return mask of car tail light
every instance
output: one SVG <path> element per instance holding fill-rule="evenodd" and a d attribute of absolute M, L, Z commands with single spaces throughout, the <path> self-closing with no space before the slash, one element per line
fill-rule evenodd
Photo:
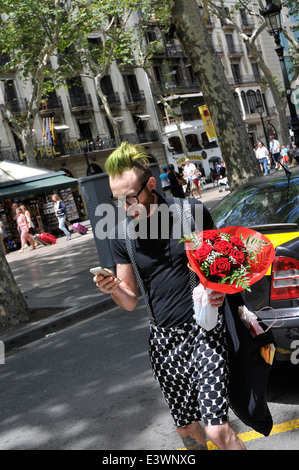
<path fill-rule="evenodd" d="M 272 267 L 271 297 L 271 300 L 280 300 L 295 299 L 299 299 L 299 261 L 293 258 L 285 257 L 275 257 Z"/>

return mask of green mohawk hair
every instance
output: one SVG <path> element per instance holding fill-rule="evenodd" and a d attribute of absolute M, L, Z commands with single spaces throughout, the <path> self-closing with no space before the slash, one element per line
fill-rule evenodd
<path fill-rule="evenodd" d="M 149 171 L 148 162 L 148 157 L 141 146 L 129 144 L 128 142 L 123 142 L 114 152 L 110 154 L 105 163 L 105 170 L 109 176 L 114 177 L 121 175 L 124 172 L 131 169 L 138 169 L 144 172 Z"/>

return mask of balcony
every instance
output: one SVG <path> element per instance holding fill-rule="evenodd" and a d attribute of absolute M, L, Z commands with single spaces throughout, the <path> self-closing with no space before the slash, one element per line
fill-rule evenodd
<path fill-rule="evenodd" d="M 212 22 L 213 21 L 209 18 L 205 20 L 205 25 L 208 30 L 211 30 L 215 28 L 215 24 L 216 23 Z"/>
<path fill-rule="evenodd" d="M 229 47 L 228 45 L 228 50 L 227 52 L 229 59 L 236 59 L 241 58 L 244 54 L 244 52 L 242 48 L 234 45 L 230 45 Z"/>
<path fill-rule="evenodd" d="M 108 103 L 111 108 L 116 107 L 120 107 L 121 105 L 121 101 L 118 92 L 113 92 L 105 95 Z M 97 97 L 99 106 L 102 107 L 104 106 L 102 101 L 98 94 Z"/>
<path fill-rule="evenodd" d="M 233 32 L 234 30 L 234 25 L 229 23 L 225 23 L 221 20 L 220 19 L 221 23 L 221 26 L 224 32 Z"/>
<path fill-rule="evenodd" d="M 61 101 L 61 97 L 57 97 L 56 93 L 52 93 L 40 106 L 39 113 L 42 116 L 52 115 L 63 111 L 63 106 Z"/>
<path fill-rule="evenodd" d="M 188 94 L 192 93 L 196 93 L 200 92 L 200 87 L 197 82 L 196 82 L 185 80 L 174 83 L 168 83 L 166 84 L 161 82 L 157 82 L 156 84 L 161 94 L 165 95 L 178 94 L 188 93 Z"/>
<path fill-rule="evenodd" d="M 154 131 L 142 132 L 138 132 L 135 134 L 125 134 L 121 136 L 121 140 L 135 145 L 138 144 L 144 143 L 155 142 L 159 141 L 159 135 L 157 131 L 153 130 Z"/>
<path fill-rule="evenodd" d="M 68 157 L 69 156 L 82 155 L 83 151 L 78 141 L 64 143 L 63 145 L 57 144 L 55 146 L 45 147 L 40 147 L 35 149 L 36 160 L 43 160 L 51 158 L 58 158 L 62 156 Z M 138 144 L 142 144 L 160 141 L 158 132 L 154 130 L 146 132 L 139 132 L 132 134 L 125 134 L 121 135 L 121 142 L 125 141 L 135 145 Z M 100 146 L 95 142 L 90 142 L 87 147 L 87 153 L 113 149 L 116 148 L 116 142 L 114 138 L 106 136 L 108 137 L 102 137 Z M 15 161 L 19 161 L 19 156 L 17 152 L 7 153 L 0 152 L 0 158 L 11 159 L 15 159 Z"/>
<path fill-rule="evenodd" d="M 253 20 L 251 18 L 247 17 L 246 18 L 241 16 L 241 24 L 243 31 L 251 31 L 255 28 Z"/>
<path fill-rule="evenodd" d="M 182 58 L 186 57 L 186 55 L 184 51 L 182 46 L 179 44 L 171 43 L 167 43 L 166 46 L 166 57 L 169 58 Z"/>
<path fill-rule="evenodd" d="M 246 86 L 259 83 L 259 79 L 253 75 L 242 75 L 244 76 L 234 77 L 228 77 L 227 80 L 230 86 L 236 87 L 237 86 Z"/>
<path fill-rule="evenodd" d="M 145 95 L 143 90 L 138 90 L 134 92 L 129 91 L 125 92 L 124 91 L 124 96 L 127 106 L 137 105 L 144 104 L 146 100 L 145 99 Z"/>
<path fill-rule="evenodd" d="M 93 108 L 92 102 L 90 94 L 81 94 L 79 95 L 69 94 L 68 99 L 71 110 L 74 113 L 84 111 L 91 111 Z"/>
<path fill-rule="evenodd" d="M 196 82 L 191 81 L 187 80 L 183 80 L 183 81 L 178 82 L 177 87 L 178 92 L 183 93 L 196 93 L 200 91 L 200 87 L 198 83 Z"/>
<path fill-rule="evenodd" d="M 17 98 L 10 100 L 6 101 L 6 104 L 13 114 L 21 114 L 27 112 L 27 107 L 28 109 L 27 103 L 27 99 L 25 98 L 18 99 Z"/>

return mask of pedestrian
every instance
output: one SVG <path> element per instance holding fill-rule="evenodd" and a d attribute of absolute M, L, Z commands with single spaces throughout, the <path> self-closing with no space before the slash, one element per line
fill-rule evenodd
<path fill-rule="evenodd" d="M 194 181 L 198 191 L 199 197 L 201 197 L 201 182 L 202 174 L 199 168 L 196 168 L 196 174 L 195 172 L 196 178 Z"/>
<path fill-rule="evenodd" d="M 284 145 L 282 145 L 281 151 L 281 155 L 283 163 L 285 166 L 289 167 L 289 161 L 288 150 L 286 146 Z"/>
<path fill-rule="evenodd" d="M 54 208 L 57 219 L 58 219 L 59 229 L 63 231 L 66 236 L 68 241 L 72 238 L 70 233 L 65 226 L 66 214 L 66 210 L 64 205 L 60 197 L 56 192 L 52 197 L 52 199 L 54 202 Z"/>
<path fill-rule="evenodd" d="M 26 207 L 25 205 L 21 205 L 20 208 L 25 216 L 27 223 L 29 231 L 30 234 L 34 235 L 34 224 L 32 220 L 31 215 L 29 211 Z"/>
<path fill-rule="evenodd" d="M 196 167 L 193 163 L 191 163 L 189 158 L 185 159 L 186 164 L 184 168 L 184 175 L 185 179 L 187 182 L 187 187 L 186 192 L 193 196 L 193 198 L 196 191 L 199 197 L 201 197 L 200 189 L 198 187 L 198 179 L 196 173 L 197 168 Z"/>
<path fill-rule="evenodd" d="M 274 138 L 273 134 L 271 137 L 270 135 L 270 144 L 269 144 L 271 156 L 272 156 L 273 164 L 275 165 L 275 169 L 277 172 L 280 166 L 279 164 L 281 156 L 280 153 L 281 149 L 280 144 L 278 140 Z"/>
<path fill-rule="evenodd" d="M 4 237 L 5 239 L 7 235 L 6 232 L 4 225 L 1 219 L 0 220 L 0 251 L 1 249 L 5 256 L 6 254 L 6 250 L 4 242 Z"/>
<path fill-rule="evenodd" d="M 184 198 L 184 194 L 183 187 L 185 184 L 183 177 L 179 175 L 179 173 L 175 171 L 174 166 L 173 164 L 169 164 L 168 167 L 169 173 L 168 171 L 168 176 L 170 183 L 171 193 L 173 197 Z"/>
<path fill-rule="evenodd" d="M 259 161 L 261 168 L 265 175 L 268 175 L 269 171 L 268 170 L 268 162 L 269 152 L 266 146 L 260 141 L 259 140 L 258 145 L 256 152 L 256 157 Z"/>
<path fill-rule="evenodd" d="M 33 237 L 29 232 L 28 224 L 26 220 L 26 218 L 21 209 L 22 208 L 18 208 L 16 209 L 17 221 L 18 227 L 20 231 L 21 241 L 21 251 L 23 252 L 26 246 L 27 241 L 29 241 L 31 246 L 32 246 L 32 249 L 35 249 L 37 245 Z"/>
<path fill-rule="evenodd" d="M 165 197 L 171 197 L 171 188 L 170 183 L 167 172 L 167 168 L 168 167 L 164 166 L 160 175 L 160 179 L 162 187 Z"/>
<path fill-rule="evenodd" d="M 105 165 L 109 180 L 114 202 L 119 206 L 124 206 L 128 216 L 125 222 L 117 226 L 110 240 L 116 268 L 116 277 L 111 272 L 111 277 L 95 276 L 94 281 L 99 289 L 104 293 L 111 294 L 114 301 L 125 310 L 134 311 L 138 301 L 138 284 L 147 291 L 146 302 L 154 315 L 150 320 L 150 357 L 154 374 L 158 381 L 171 412 L 175 426 L 187 449 L 207 449 L 204 431 L 198 421 L 203 419 L 207 435 L 219 449 L 244 449 L 244 445 L 233 431 L 227 418 L 228 396 L 226 365 L 226 343 L 224 339 L 224 324 L 222 315 L 212 334 L 201 328 L 195 321 L 189 280 L 190 276 L 184 244 L 179 244 L 174 232 L 174 227 L 184 219 L 185 203 L 193 214 L 191 229 L 194 230 L 194 219 L 197 207 L 202 209 L 202 229 L 212 229 L 214 224 L 209 211 L 201 202 L 193 198 L 164 200 L 156 191 L 156 181 L 147 162 L 147 157 L 140 147 L 123 142 L 108 158 Z M 144 220 L 147 227 L 156 226 L 157 211 L 173 205 L 182 204 L 182 212 L 169 211 L 169 215 L 159 219 L 161 224 L 167 219 L 169 226 L 169 234 L 164 238 L 157 236 L 139 237 L 130 236 L 128 226 L 133 222 L 137 228 Z M 212 291 L 209 297 L 209 303 L 215 307 L 219 307 L 224 303 L 225 294 Z"/>
<path fill-rule="evenodd" d="M 293 166 L 296 164 L 295 154 L 296 152 L 296 147 L 295 143 L 292 143 L 289 148 L 288 152 L 290 165 Z"/>
<path fill-rule="evenodd" d="M 219 184 L 220 174 L 220 165 L 215 162 L 212 169 L 211 170 L 210 175 L 213 182 L 213 186 L 215 186 L 215 181 L 217 185 Z"/>

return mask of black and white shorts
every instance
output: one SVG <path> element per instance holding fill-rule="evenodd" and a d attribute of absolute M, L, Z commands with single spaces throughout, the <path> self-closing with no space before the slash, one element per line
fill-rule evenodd
<path fill-rule="evenodd" d="M 215 328 L 209 332 L 199 326 L 194 320 L 179 327 L 167 328 L 152 326 L 149 341 L 149 353 L 155 377 L 159 382 L 163 394 L 168 404 L 176 427 L 181 427 L 202 420 L 207 425 L 218 425 L 227 421 L 228 403 L 228 380 L 226 340 L 224 330 L 223 316 L 219 314 L 219 321 Z"/>

